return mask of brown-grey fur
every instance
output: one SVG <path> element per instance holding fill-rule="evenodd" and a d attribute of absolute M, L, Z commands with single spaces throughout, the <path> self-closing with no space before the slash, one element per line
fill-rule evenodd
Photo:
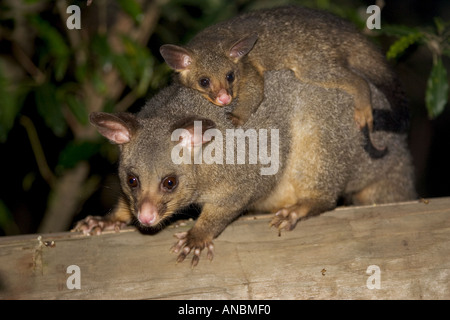
<path fill-rule="evenodd" d="M 202 204 L 202 210 L 193 228 L 180 236 L 174 250 L 179 253 L 179 262 L 193 251 L 193 264 L 198 263 L 201 250 L 206 248 L 211 259 L 213 248 L 212 241 L 237 217 L 246 210 L 259 210 L 279 213 L 274 217 L 273 224 L 280 229 L 293 229 L 297 221 L 307 216 L 317 214 L 334 208 L 339 197 L 344 197 L 356 204 L 368 204 L 410 200 L 415 198 L 413 168 L 404 133 L 379 131 L 373 134 L 373 139 L 378 143 L 390 146 L 390 152 L 382 159 L 372 159 L 364 150 L 364 136 L 354 122 L 351 96 L 340 89 L 325 88 L 299 81 L 290 70 L 265 73 L 265 98 L 258 109 L 243 126 L 243 129 L 279 129 L 279 152 L 280 167 L 276 175 L 260 175 L 261 164 L 223 164 L 175 165 L 171 159 L 171 150 L 178 142 L 169 140 L 174 127 L 185 119 L 208 119 L 213 121 L 224 137 L 226 128 L 234 128 L 221 109 L 214 106 L 193 89 L 174 84 L 160 92 L 135 116 L 120 116 L 131 135 L 130 141 L 120 145 L 120 157 L 119 174 L 126 201 L 120 202 L 115 212 L 110 216 L 96 221 L 128 222 L 138 214 L 140 197 L 147 197 L 145 201 L 152 201 L 159 212 L 156 225 L 182 208 L 193 203 Z M 373 107 L 378 110 L 391 108 L 385 96 L 375 86 L 371 85 Z M 160 192 L 161 178 L 168 175 L 179 176 L 179 185 L 170 193 Z M 127 176 L 130 172 L 139 177 L 142 189 L 131 191 L 127 184 Z M 86 220 L 79 223 L 75 229 L 88 231 L 95 227 L 105 228 L 98 223 Z M 96 114 L 91 119 L 101 132 L 104 125 L 99 120 L 110 117 L 104 114 Z"/>
<path fill-rule="evenodd" d="M 372 112 L 370 104 L 370 93 L 366 80 L 372 83 L 382 90 L 397 111 L 395 120 L 404 126 L 403 122 L 407 122 L 407 106 L 398 80 L 380 50 L 364 36 L 350 23 L 327 12 L 294 6 L 252 11 L 209 27 L 203 30 L 184 46 L 192 60 L 185 69 L 180 70 L 177 78 L 182 84 L 202 91 L 197 80 L 206 76 L 221 84 L 215 86 L 216 90 L 220 87 L 226 87 L 240 102 L 233 111 L 233 116 L 241 120 L 239 124 L 245 122 L 258 106 L 264 94 L 262 89 L 263 83 L 261 78 L 264 71 L 271 70 L 292 69 L 302 81 L 328 87 L 341 88 L 353 95 L 357 103 L 355 118 L 362 129 L 367 124 L 372 132 Z M 240 61 L 229 56 L 230 49 L 236 41 L 253 33 L 257 33 L 257 40 L 252 49 Z M 232 68 L 236 74 L 236 81 L 231 84 L 226 83 L 225 76 Z M 161 53 L 171 59 L 171 50 L 162 49 Z"/>

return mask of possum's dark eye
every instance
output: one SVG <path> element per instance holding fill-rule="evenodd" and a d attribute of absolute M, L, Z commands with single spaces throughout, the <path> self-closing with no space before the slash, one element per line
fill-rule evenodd
<path fill-rule="evenodd" d="M 171 191 L 177 186 L 178 182 L 178 180 L 176 176 L 168 176 L 164 178 L 163 178 L 161 182 L 161 186 L 164 191 Z"/>
<path fill-rule="evenodd" d="M 210 85 L 210 79 L 208 78 L 203 78 L 199 80 L 200 87 L 201 86 L 205 88 L 208 88 Z"/>
<path fill-rule="evenodd" d="M 139 183 L 139 181 L 137 177 L 130 175 L 128 175 L 127 180 L 128 185 L 132 188 L 134 188 L 138 187 Z"/>
<path fill-rule="evenodd" d="M 232 71 L 230 72 L 226 75 L 226 80 L 230 83 L 232 83 L 235 79 L 234 71 L 233 73 Z"/>

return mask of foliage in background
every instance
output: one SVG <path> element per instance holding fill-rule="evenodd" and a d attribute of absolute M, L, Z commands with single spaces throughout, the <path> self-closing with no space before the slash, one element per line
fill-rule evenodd
<path fill-rule="evenodd" d="M 450 57 L 450 21 L 443 22 L 439 17 L 434 18 L 434 27 L 422 28 L 417 28 L 402 26 L 385 26 L 380 30 L 382 33 L 398 37 L 397 41 L 391 45 L 387 53 L 387 59 L 397 59 L 407 52 L 409 48 L 414 45 L 424 45 L 429 49 L 432 55 L 432 66 L 430 74 L 428 78 L 427 87 L 425 95 L 425 103 L 428 113 L 429 118 L 433 119 L 440 115 L 443 111 L 448 102 L 449 88 L 447 72 L 442 60 L 444 56 Z"/>
<path fill-rule="evenodd" d="M 13 234 L 21 232 L 36 232 L 33 228 L 24 230 L 15 223 L 14 212 L 21 210 L 12 198 L 24 199 L 28 193 L 38 194 L 36 201 L 26 206 L 35 216 L 42 201 L 44 210 L 37 214 L 42 221 L 37 231 L 43 232 L 67 230 L 73 218 L 80 210 L 84 202 L 100 187 L 100 174 L 93 168 L 94 158 L 99 156 L 106 162 L 115 162 L 116 149 L 104 141 L 88 123 L 88 114 L 94 111 L 118 112 L 138 108 L 146 99 L 170 81 L 170 71 L 159 55 L 159 46 L 165 43 L 184 44 L 200 30 L 211 24 L 231 17 L 242 11 L 290 3 L 296 3 L 330 11 L 352 21 L 362 29 L 367 17 L 364 6 L 357 0 L 342 1 L 338 4 L 330 0 L 280 1 L 242 0 L 238 1 L 220 0 L 94 0 L 89 7 L 86 1 L 6 0 L 1 4 L 0 17 L 0 140 L 2 150 L 11 151 L 15 147 L 29 149 L 34 158 L 22 159 L 27 165 L 19 164 L 13 153 L 2 154 L 14 168 L 3 168 L 8 179 L 21 180 L 14 190 L 4 183 L 7 192 L 2 192 L 0 202 L 0 233 Z M 403 27 L 383 27 L 382 31 L 399 38 L 389 50 L 388 58 L 397 58 L 413 44 L 420 43 L 429 47 L 433 55 L 433 65 L 426 94 L 426 101 L 430 117 L 438 116 L 447 102 L 448 86 L 446 71 L 441 58 L 449 53 L 448 40 L 449 24 L 436 19 L 435 29 Z M 65 11 L 70 3 L 81 7 L 81 30 L 70 30 L 65 26 L 69 14 Z M 29 141 L 19 141 L 22 131 Z"/>

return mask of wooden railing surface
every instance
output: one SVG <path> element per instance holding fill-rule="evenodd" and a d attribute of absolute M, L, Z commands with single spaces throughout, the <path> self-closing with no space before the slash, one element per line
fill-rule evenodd
<path fill-rule="evenodd" d="M 215 257 L 211 263 L 204 253 L 197 268 L 190 268 L 190 256 L 185 262 L 175 264 L 176 255 L 168 251 L 175 241 L 173 233 L 188 230 L 193 222 L 181 227 L 168 227 L 155 235 L 145 235 L 130 227 L 118 232 L 108 232 L 98 236 L 85 236 L 79 233 L 37 234 L 0 238 L 0 299 L 307 299 L 450 299 L 450 198 L 434 198 L 412 202 L 360 207 L 343 207 L 300 222 L 293 231 L 279 233 L 268 226 L 272 215 L 245 216 L 232 223 L 215 241 Z"/>

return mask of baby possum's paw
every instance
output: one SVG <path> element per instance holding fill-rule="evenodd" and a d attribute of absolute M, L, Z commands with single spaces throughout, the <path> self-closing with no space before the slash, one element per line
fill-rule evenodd
<path fill-rule="evenodd" d="M 126 223 L 121 221 L 116 221 L 104 216 L 87 216 L 85 219 L 78 221 L 74 228 L 70 231 L 75 232 L 82 232 L 86 235 L 100 235 L 103 231 L 112 230 L 118 231 L 126 226 Z"/>
<path fill-rule="evenodd" d="M 245 123 L 240 118 L 231 113 L 227 113 L 227 118 L 235 127 L 239 127 L 243 125 Z"/>
<path fill-rule="evenodd" d="M 370 106 L 369 106 L 362 109 L 356 109 L 354 115 L 355 120 L 359 126 L 360 130 L 361 129 L 367 126 L 370 132 L 374 131 L 373 130 L 373 119 L 372 110 Z"/>
<path fill-rule="evenodd" d="M 176 244 L 170 250 L 175 253 L 179 253 L 177 260 L 177 263 L 184 261 L 191 251 L 193 255 L 191 263 L 191 266 L 194 267 L 198 264 L 200 258 L 201 252 L 204 248 L 207 248 L 207 258 L 211 261 L 214 255 L 214 245 L 212 240 L 207 239 L 203 239 L 206 237 L 197 236 L 190 230 L 187 232 L 176 233 L 174 236 L 179 239 Z"/>

